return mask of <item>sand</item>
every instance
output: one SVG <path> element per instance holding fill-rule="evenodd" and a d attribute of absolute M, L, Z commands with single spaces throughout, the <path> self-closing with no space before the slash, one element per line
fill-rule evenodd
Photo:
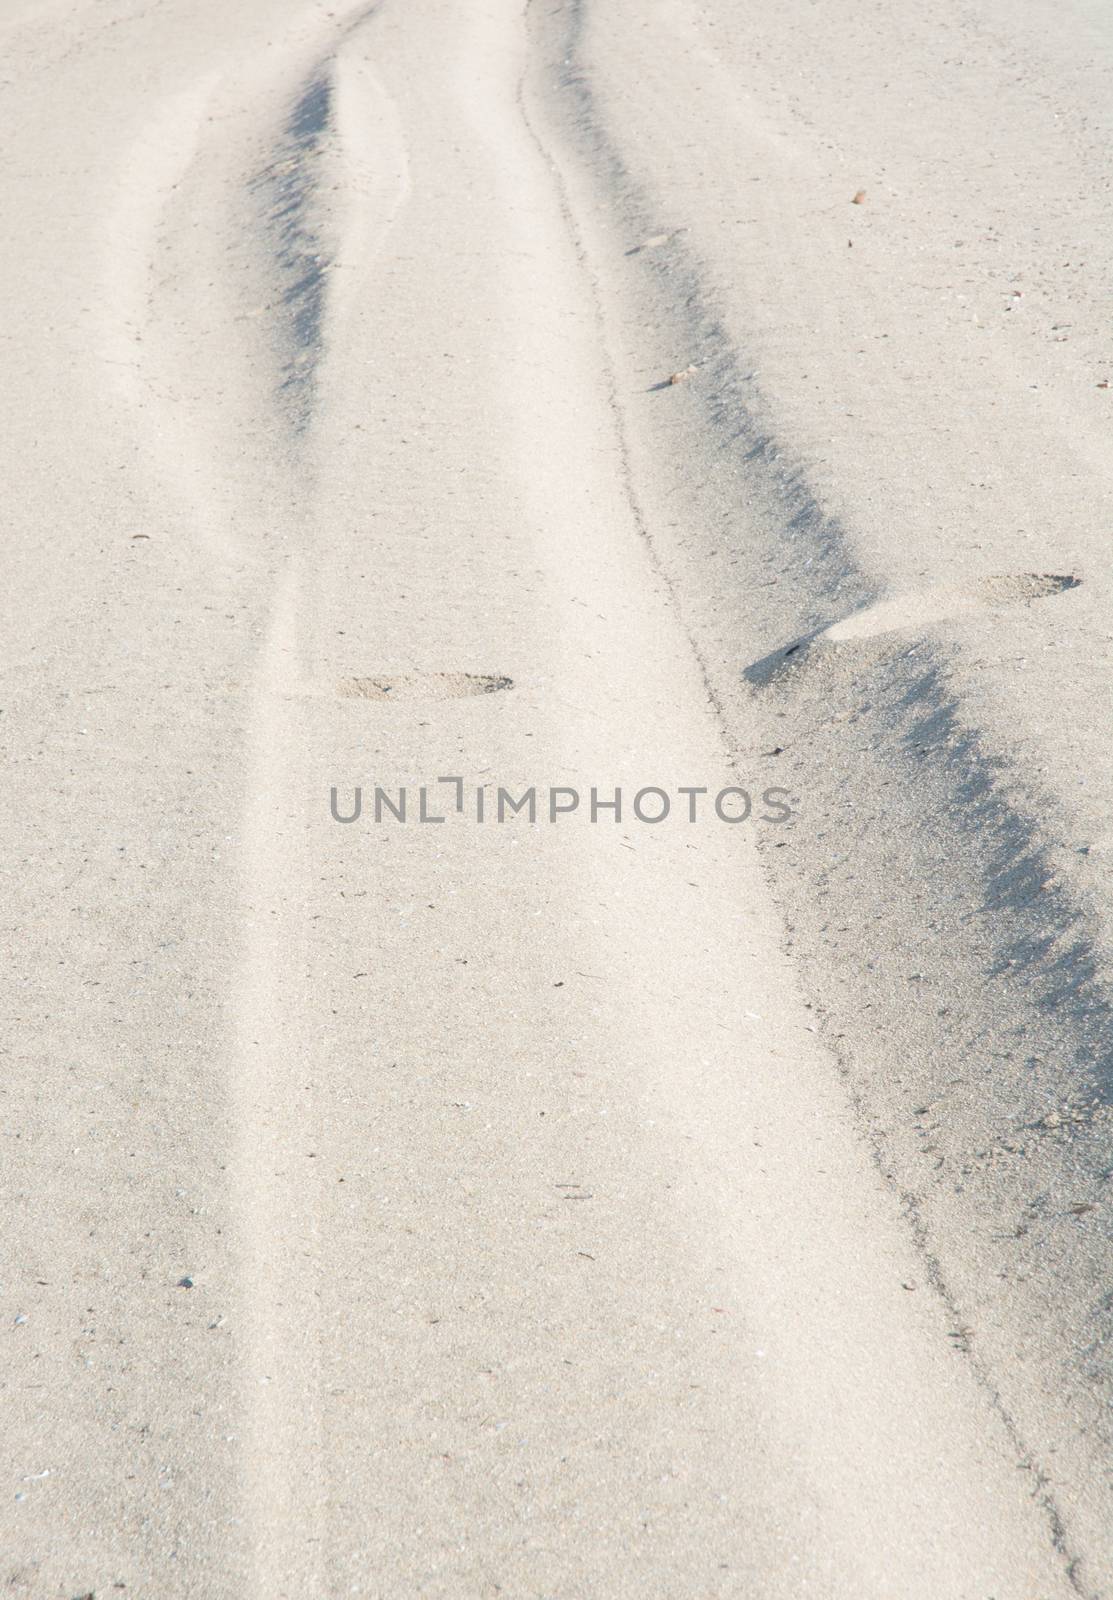
<path fill-rule="evenodd" d="M 3 1580 L 14 1595 L 266 1600 L 343 1596 L 1011 1600 L 1109 1594 L 1105 994 L 1108 861 L 1107 337 L 1101 321 L 1113 241 L 1101 179 L 1112 41 L 1101 7 L 938 3 L 912 18 L 842 0 L 816 5 L 336 3 L 14 4 L 4 14 L 5 685 L 6 986 Z"/>

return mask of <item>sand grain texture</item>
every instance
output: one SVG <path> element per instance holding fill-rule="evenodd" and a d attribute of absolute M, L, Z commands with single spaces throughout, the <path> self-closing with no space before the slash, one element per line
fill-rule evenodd
<path fill-rule="evenodd" d="M 933 7 L 903 34 L 852 0 L 824 27 L 796 1 L 754 17 L 727 6 L 256 1 L 140 6 L 108 0 L 4 9 L 4 275 L 6 922 L 3 1581 L 12 1595 L 294 1600 L 346 1596 L 1012 1600 L 1110 1593 L 1102 1271 L 1104 843 L 1094 707 L 1107 691 L 1102 509 L 1109 501 L 1095 268 L 1060 279 L 1060 241 L 1025 232 L 1013 275 L 990 287 L 976 228 L 1020 223 L 1021 199 L 975 137 L 1000 92 L 1081 96 L 1040 184 L 1085 191 L 1110 47 L 1098 13 L 1028 7 L 1014 40 L 997 5 Z M 328 797 L 447 778 L 498 788 L 788 785 L 799 806 L 791 827 L 600 819 L 474 824 L 439 789 L 443 825 L 333 822 Z M 938 195 L 912 208 L 913 122 L 886 123 L 876 78 L 956 109 L 932 124 L 931 176 L 952 163 L 946 233 L 969 238 L 979 309 L 1044 273 L 1040 314 L 1079 330 L 1069 357 L 1030 332 L 1032 381 L 994 332 L 992 378 L 965 315 L 940 294 Z M 1112 237 L 1095 201 L 1067 215 L 1097 254 Z M 1042 127 L 1011 124 L 1012 166 L 1034 172 Z M 850 359 L 864 319 L 908 348 Z M 930 720 L 948 757 L 909 772 Z M 939 64 L 940 39 L 957 31 L 971 64 Z"/>

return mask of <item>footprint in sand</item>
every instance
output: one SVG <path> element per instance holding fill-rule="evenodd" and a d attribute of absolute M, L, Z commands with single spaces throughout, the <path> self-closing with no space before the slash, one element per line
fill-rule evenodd
<path fill-rule="evenodd" d="M 879 601 L 776 650 L 747 667 L 743 675 L 752 685 L 760 687 L 797 665 L 817 647 L 873 638 L 881 635 L 927 627 L 935 623 L 968 614 L 1017 605 L 1027 605 L 1077 587 L 1082 580 L 1073 575 L 1029 573 L 987 577 L 961 585 L 936 587 Z"/>

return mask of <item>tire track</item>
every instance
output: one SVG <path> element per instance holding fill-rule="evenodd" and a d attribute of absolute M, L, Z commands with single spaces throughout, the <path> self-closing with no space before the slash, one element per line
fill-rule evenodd
<path fill-rule="evenodd" d="M 303 685 L 312 680 L 300 631 L 303 556 L 318 543 L 316 483 L 329 469 L 329 441 L 314 438 L 315 407 L 331 340 L 341 336 L 352 285 L 366 291 L 367 271 L 407 194 L 405 148 L 393 109 L 364 57 L 359 32 L 378 8 L 363 3 L 329 15 L 307 7 L 265 57 L 215 69 L 164 103 L 134 139 L 120 174 L 104 269 L 103 356 L 135 419 L 137 452 L 156 495 L 169 489 L 179 509 L 184 558 L 208 563 L 221 587 L 249 595 L 259 645 L 244 708 L 243 801 L 236 831 L 243 945 L 228 993 L 231 1057 L 228 1092 L 235 1151 L 230 1181 L 241 1271 L 234 1328 L 243 1396 L 240 1472 L 249 1526 L 251 1595 L 308 1599 L 326 1593 L 320 1338 L 318 1191 L 312 1162 L 314 1135 L 304 921 L 308 866 L 303 827 Z"/>
<path fill-rule="evenodd" d="M 786 659 L 797 641 L 892 598 L 855 557 L 851 536 L 822 502 L 790 444 L 772 433 L 755 371 L 729 334 L 704 266 L 665 215 L 614 127 L 613 107 L 598 90 L 585 37 L 591 8 L 580 0 L 554 12 L 531 6 L 531 25 L 551 76 L 534 90 L 545 107 L 604 297 L 624 385 L 634 480 L 646 506 L 655 550 L 670 577 L 736 747 L 786 753 L 780 769 L 814 817 L 814 839 L 800 823 L 767 868 L 789 916 L 788 945 L 801 963 L 883 1171 L 905 1208 L 954 1326 L 978 1325 L 977 1352 L 964 1349 L 1011 1435 L 1073 1589 L 1098 1595 L 1081 1549 L 1102 1544 L 1085 1496 L 1053 1490 L 1048 1462 L 1078 1450 L 1076 1485 L 1092 1479 L 1102 1456 L 1088 1441 L 1108 1435 L 1097 1391 L 1108 1391 L 1108 1304 L 1098 1260 L 1109 1248 L 1080 1233 L 1067 1201 L 1100 1191 L 1108 1171 L 1110 1000 L 1101 958 L 1106 933 L 1049 852 L 1045 825 L 1054 803 L 1020 789 L 982 733 L 964 723 L 946 648 L 929 640 L 867 639 Z M 650 408 L 638 393 L 650 343 L 663 369 L 683 350 L 701 376 L 679 414 Z M 914 982 L 952 1004 L 909 1007 L 909 969 Z M 910 1109 L 931 1107 L 931 1142 Z M 652 330 L 651 340 L 630 341 L 629 326 Z M 767 657 L 746 640 L 778 640 Z M 618 226 L 604 238 L 595 213 Z"/>
<path fill-rule="evenodd" d="M 406 195 L 405 150 L 389 102 L 360 56 L 359 31 L 377 9 L 360 5 L 288 94 L 289 110 L 275 158 L 247 186 L 262 208 L 279 286 L 274 304 L 278 379 L 259 403 L 283 417 L 298 494 L 285 538 L 291 550 L 275 578 L 249 702 L 246 800 L 239 831 L 245 950 L 232 990 L 237 1038 L 234 1109 L 239 1151 L 234 1178 L 244 1272 L 242 1348 L 248 1438 L 243 1456 L 253 1549 L 252 1594 L 313 1599 L 328 1592 L 326 1506 L 329 1480 L 323 1436 L 320 1198 L 316 1119 L 319 1020 L 309 987 L 305 913 L 311 877 L 304 808 L 312 786 L 304 764 L 314 668 L 299 622 L 307 597 L 301 574 L 307 557 L 328 534 L 319 525 L 316 485 L 329 470 L 330 441 L 315 437 L 316 408 L 331 341 L 342 336 L 348 274 L 361 282 Z"/>

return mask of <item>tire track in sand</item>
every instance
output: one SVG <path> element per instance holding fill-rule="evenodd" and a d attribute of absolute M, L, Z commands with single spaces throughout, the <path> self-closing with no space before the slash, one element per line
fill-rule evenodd
<path fill-rule="evenodd" d="M 306 862 L 302 824 L 299 720 L 307 699 L 298 630 L 303 556 L 316 545 L 315 484 L 328 467 L 328 449 L 312 438 L 316 390 L 329 340 L 340 337 L 350 300 L 409 192 L 406 154 L 397 118 L 369 64 L 349 47 L 378 7 L 362 2 L 335 10 L 307 9 L 264 51 L 205 73 L 138 129 L 119 175 L 118 199 L 106 231 L 101 314 L 102 358 L 135 421 L 135 452 L 155 498 L 176 505 L 183 559 L 204 562 L 222 594 L 237 591 L 254 615 L 259 644 L 243 711 L 243 787 L 237 830 L 242 953 L 229 981 L 229 1110 L 233 1125 L 230 1201 L 238 1240 L 239 1278 L 231 1293 L 243 1397 L 238 1453 L 249 1535 L 251 1595 L 313 1597 L 324 1593 L 317 1218 L 311 1093 L 307 1074 L 304 921 Z"/>
<path fill-rule="evenodd" d="M 404 147 L 391 106 L 365 62 L 347 57 L 344 47 L 375 9 L 360 6 L 327 52 L 311 63 L 286 103 L 291 107 L 278 156 L 250 185 L 269 207 L 271 247 L 280 272 L 280 364 L 269 405 L 283 418 L 300 493 L 286 536 L 291 549 L 276 577 L 249 702 L 246 798 L 240 825 L 244 952 L 232 987 L 236 1037 L 234 1207 L 242 1241 L 241 1342 L 246 1401 L 243 1464 L 251 1534 L 253 1595 L 311 1597 L 325 1594 L 325 1447 L 322 1439 L 319 1205 L 304 907 L 310 888 L 303 805 L 310 786 L 302 770 L 302 718 L 314 709 L 299 631 L 304 554 L 316 547 L 314 484 L 327 467 L 327 450 L 312 437 L 315 401 L 328 342 L 342 333 L 348 287 L 361 278 L 409 191 Z"/>

